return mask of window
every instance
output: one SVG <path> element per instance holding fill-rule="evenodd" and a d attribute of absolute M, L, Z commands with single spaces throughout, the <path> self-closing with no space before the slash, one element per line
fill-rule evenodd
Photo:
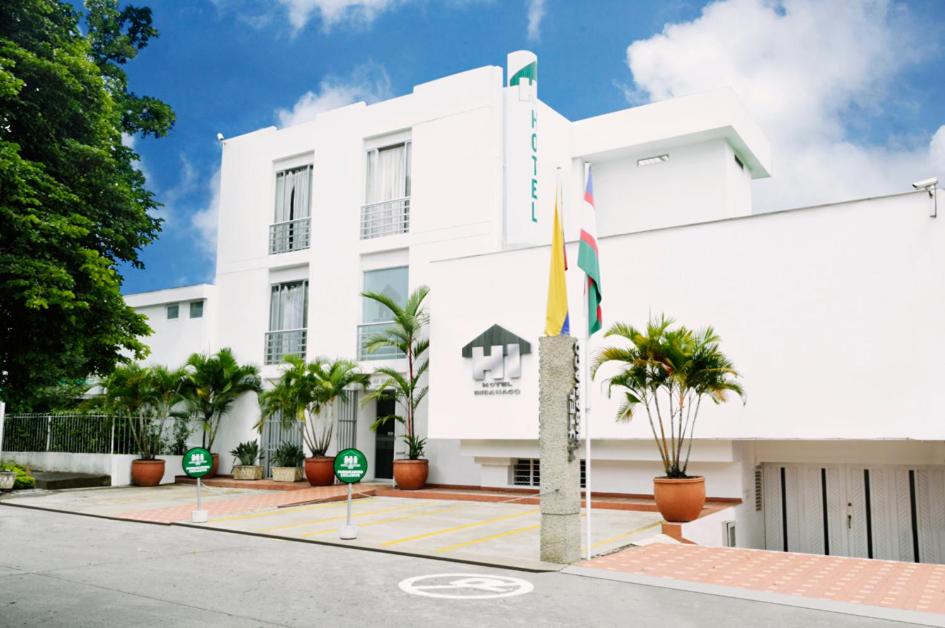
<path fill-rule="evenodd" d="M 308 248 L 310 244 L 310 216 L 312 165 L 280 171 L 276 175 L 274 221 L 270 228 L 270 253 L 278 253 Z"/>
<path fill-rule="evenodd" d="M 203 315 L 204 303 L 203 301 L 195 301 L 190 303 L 189 307 L 190 309 L 190 318 L 193 319 L 198 318 L 202 318 Z"/>
<path fill-rule="evenodd" d="M 179 316 L 179 304 L 173 304 L 166 307 L 166 313 L 167 319 L 177 319 Z"/>
<path fill-rule="evenodd" d="M 367 158 L 365 204 L 362 209 L 361 239 L 367 239 L 409 231 L 409 200 L 411 192 L 411 142 L 405 142 L 368 151 Z"/>
<path fill-rule="evenodd" d="M 401 353 L 393 349 L 384 348 L 369 354 L 364 348 L 366 340 L 376 334 L 383 332 L 391 323 L 392 313 L 386 306 L 372 299 L 362 298 L 362 323 L 359 327 L 359 359 L 390 359 L 404 357 Z M 408 296 L 408 267 L 397 267 L 364 272 L 363 291 L 381 293 L 400 305 L 406 304 Z"/>
<path fill-rule="evenodd" d="M 516 459 L 512 467 L 512 485 L 517 486 L 521 486 L 540 487 L 540 459 Z M 586 471 L 585 460 L 579 460 L 580 470 L 580 488 L 586 488 Z"/>
<path fill-rule="evenodd" d="M 297 281 L 277 284 L 271 287 L 269 331 L 266 335 L 265 359 L 268 364 L 281 362 L 286 355 L 294 355 L 305 358 L 306 349 L 307 329 L 307 281 Z"/>

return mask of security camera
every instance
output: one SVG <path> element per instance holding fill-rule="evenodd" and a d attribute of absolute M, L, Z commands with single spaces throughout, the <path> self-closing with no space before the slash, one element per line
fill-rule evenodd
<path fill-rule="evenodd" d="M 912 183 L 912 187 L 918 190 L 932 188 L 936 187 L 938 183 L 938 177 L 932 177 L 923 180 Z"/>
<path fill-rule="evenodd" d="M 216 138 L 218 142 L 220 142 L 224 141 L 224 136 L 222 133 L 218 132 L 216 135 Z"/>

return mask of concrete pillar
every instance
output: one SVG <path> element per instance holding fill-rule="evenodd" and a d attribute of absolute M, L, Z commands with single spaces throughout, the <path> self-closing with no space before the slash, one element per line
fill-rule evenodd
<path fill-rule="evenodd" d="M 580 559 L 580 468 L 577 456 L 570 460 L 568 448 L 569 396 L 576 383 L 574 361 L 576 340 L 570 336 L 540 337 L 539 344 L 539 428 L 541 509 L 540 557 L 542 561 L 564 564 L 575 562 Z"/>

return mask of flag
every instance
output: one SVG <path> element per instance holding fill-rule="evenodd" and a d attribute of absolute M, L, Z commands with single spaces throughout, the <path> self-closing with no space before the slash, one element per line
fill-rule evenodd
<path fill-rule="evenodd" d="M 586 281 L 585 290 L 587 301 L 588 337 L 602 328 L 602 310 L 601 306 L 602 296 L 600 280 L 598 245 L 596 235 L 596 211 L 594 203 L 591 171 L 588 172 L 586 188 L 582 205 L 580 239 L 577 265 L 586 273 Z"/>
<path fill-rule="evenodd" d="M 569 335 L 569 322 L 566 278 L 567 263 L 563 230 L 559 218 L 557 196 L 555 198 L 553 233 L 551 248 L 551 256 L 546 315 L 545 336 Z"/>

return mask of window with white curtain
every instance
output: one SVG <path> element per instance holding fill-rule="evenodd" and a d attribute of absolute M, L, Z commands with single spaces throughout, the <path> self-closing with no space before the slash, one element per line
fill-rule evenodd
<path fill-rule="evenodd" d="M 406 142 L 368 151 L 367 160 L 367 178 L 366 205 L 410 197 L 410 143 Z"/>
<path fill-rule="evenodd" d="M 307 295 L 308 281 L 297 281 L 272 285 L 271 295 L 269 331 L 276 331 L 300 330 L 307 328 Z"/>
<path fill-rule="evenodd" d="M 310 217 L 310 206 L 312 166 L 309 165 L 281 171 L 276 173 L 275 200 L 275 210 L 274 223 L 282 223 Z"/>

